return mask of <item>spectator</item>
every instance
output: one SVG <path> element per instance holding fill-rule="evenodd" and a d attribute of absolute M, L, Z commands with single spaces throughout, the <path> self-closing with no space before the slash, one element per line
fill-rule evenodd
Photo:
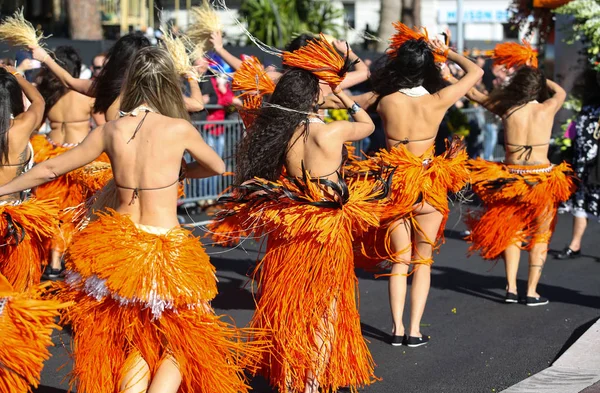
<path fill-rule="evenodd" d="M 218 102 L 218 95 L 211 81 L 213 78 L 205 76 L 208 69 L 209 62 L 206 58 L 202 57 L 194 61 L 194 66 L 200 78 L 199 86 L 203 96 L 203 103 L 206 105 L 216 105 Z M 208 114 L 206 109 L 199 112 L 191 113 L 191 120 L 195 122 L 200 121 L 206 121 Z"/>
<path fill-rule="evenodd" d="M 100 53 L 93 58 L 91 69 L 92 69 L 92 79 L 95 79 L 99 75 L 103 68 L 104 64 L 106 60 L 106 54 L 104 53 Z"/>

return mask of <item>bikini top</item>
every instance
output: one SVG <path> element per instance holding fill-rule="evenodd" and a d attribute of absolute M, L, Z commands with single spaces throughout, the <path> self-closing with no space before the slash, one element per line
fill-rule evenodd
<path fill-rule="evenodd" d="M 179 182 L 185 178 L 185 173 L 183 167 L 182 167 L 178 178 L 174 182 L 162 187 L 155 187 L 149 188 L 124 186 L 117 183 L 115 178 L 115 183 L 116 187 L 129 190 L 132 190 L 132 198 L 129 204 L 131 205 L 134 204 L 136 199 L 139 199 L 139 191 L 152 191 L 165 189 L 171 187 Z M 133 135 L 131 137 L 127 142 L 128 145 L 136 136 L 138 132 L 141 128 L 149 112 L 155 113 L 156 111 L 148 107 L 142 105 L 129 112 L 118 111 L 120 117 L 130 116 L 137 117 L 141 112 L 145 112 L 141 120 L 134 131 Z"/>
<path fill-rule="evenodd" d="M 508 152 L 513 153 L 520 153 L 517 159 L 520 160 L 524 158 L 527 162 L 531 157 L 534 147 L 545 146 L 549 145 L 551 143 L 549 142 L 538 144 L 524 145 L 518 144 L 514 144 L 506 142 L 506 146 L 516 147 L 516 149 Z M 505 116 L 504 115 L 504 120 L 508 119 L 509 117 L 517 111 L 523 108 L 530 103 L 538 103 L 537 99 L 521 105 L 516 108 L 510 112 Z"/>

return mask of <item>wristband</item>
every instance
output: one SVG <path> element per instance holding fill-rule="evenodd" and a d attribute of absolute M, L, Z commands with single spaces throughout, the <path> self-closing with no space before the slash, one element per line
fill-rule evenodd
<path fill-rule="evenodd" d="M 347 110 L 350 115 L 354 115 L 360 111 L 361 107 L 360 105 L 355 102 L 354 102 L 352 106 L 349 108 Z"/>
<path fill-rule="evenodd" d="M 23 73 L 22 73 L 18 71 L 15 71 L 10 73 L 14 76 L 18 76 L 17 75 L 22 77 L 24 76 Z"/>

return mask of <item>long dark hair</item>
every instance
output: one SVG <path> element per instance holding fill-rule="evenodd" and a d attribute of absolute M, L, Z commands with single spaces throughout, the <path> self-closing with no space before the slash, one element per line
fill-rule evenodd
<path fill-rule="evenodd" d="M 396 92 L 401 89 L 423 86 L 431 93 L 437 92 L 446 85 L 440 73 L 440 69 L 435 62 L 433 52 L 429 45 L 426 41 L 421 39 L 417 40 L 407 40 L 394 54 L 384 56 L 379 59 L 370 79 L 373 90 L 379 97 L 379 99 Z"/>
<path fill-rule="evenodd" d="M 129 34 L 120 38 L 109 51 L 103 69 L 93 83 L 92 88 L 92 95 L 96 97 L 94 105 L 94 113 L 105 113 L 108 109 L 119 96 L 128 67 L 138 50 L 151 45 L 149 40 L 141 34 Z"/>
<path fill-rule="evenodd" d="M 320 89 L 318 78 L 308 71 L 296 68 L 291 68 L 280 77 L 268 104 L 276 105 L 293 110 L 289 111 L 267 105 L 262 108 L 252 126 L 247 130 L 246 135 L 238 144 L 236 158 L 237 163 L 235 183 L 240 184 L 254 177 L 259 177 L 273 181 L 278 179 L 285 164 L 287 154 L 293 134 L 300 125 L 305 121 L 305 132 L 308 132 L 308 113 L 315 112 Z"/>
<path fill-rule="evenodd" d="M 536 100 L 541 103 L 552 97 L 548 89 L 545 76 L 542 71 L 536 68 L 526 66 L 519 69 L 511 78 L 508 84 L 503 87 L 494 89 L 487 100 L 486 106 L 491 109 L 497 114 L 503 116 L 512 108 L 524 105 L 531 101 Z"/>
<path fill-rule="evenodd" d="M 38 77 L 39 79 L 38 89 L 45 101 L 45 108 L 44 117 L 46 117 L 49 111 L 58 101 L 62 97 L 69 92 L 69 88 L 63 85 L 61 81 L 49 69 L 45 64 Z M 81 70 L 82 62 L 81 58 L 76 50 L 70 46 L 58 46 L 52 55 L 56 62 L 74 78 L 79 78 Z"/>
<path fill-rule="evenodd" d="M 24 112 L 24 107 L 22 95 L 22 90 L 15 77 L 3 68 L 0 68 L 0 161 L 5 164 L 9 161 L 9 131 L 11 120 L 11 114 L 15 117 Z"/>

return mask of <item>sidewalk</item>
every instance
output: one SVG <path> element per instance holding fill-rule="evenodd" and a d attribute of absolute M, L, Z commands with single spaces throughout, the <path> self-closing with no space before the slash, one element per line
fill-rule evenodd
<path fill-rule="evenodd" d="M 505 393 L 600 393 L 600 320 L 598 320 L 550 367 L 503 391 Z"/>

